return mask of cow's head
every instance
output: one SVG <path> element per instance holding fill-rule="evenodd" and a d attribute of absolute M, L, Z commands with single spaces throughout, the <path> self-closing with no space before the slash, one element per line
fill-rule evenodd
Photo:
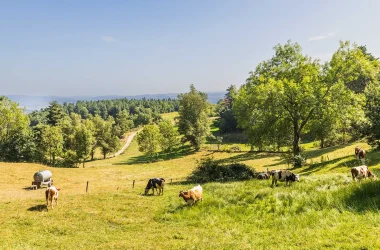
<path fill-rule="evenodd" d="M 361 149 L 361 148 L 357 146 L 356 148 L 355 146 L 355 155 L 359 155 L 358 154 Z"/>
<path fill-rule="evenodd" d="M 188 192 L 186 191 L 180 191 L 179 193 L 179 197 L 185 197 L 183 196 L 188 195 Z"/>
<path fill-rule="evenodd" d="M 368 172 L 368 177 L 370 177 L 374 179 L 377 179 L 376 175 L 371 172 L 370 171 L 369 169 Z"/>
<path fill-rule="evenodd" d="M 295 177 L 295 181 L 300 182 L 300 178 L 299 174 L 296 174 Z"/>

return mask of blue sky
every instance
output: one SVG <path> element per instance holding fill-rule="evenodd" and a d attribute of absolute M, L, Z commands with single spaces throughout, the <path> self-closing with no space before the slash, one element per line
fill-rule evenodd
<path fill-rule="evenodd" d="M 0 94 L 78 96 L 157 94 L 187 92 L 191 83 L 198 89 L 206 92 L 223 91 L 232 84 L 240 86 L 259 62 L 269 59 L 273 54 L 273 46 L 291 40 L 300 44 L 306 54 L 326 61 L 337 48 L 340 40 L 350 40 L 366 47 L 370 52 L 380 57 L 380 1 L 321 1 L 222 1 L 169 1 L 157 0 L 113 1 L 0 1 Z"/>

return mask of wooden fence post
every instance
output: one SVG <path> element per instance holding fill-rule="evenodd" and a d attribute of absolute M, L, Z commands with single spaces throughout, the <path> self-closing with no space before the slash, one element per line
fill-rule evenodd
<path fill-rule="evenodd" d="M 86 194 L 88 191 L 88 189 L 89 181 L 87 181 L 86 190 Z"/>
<path fill-rule="evenodd" d="M 133 180 L 133 189 L 135 185 L 135 180 Z"/>

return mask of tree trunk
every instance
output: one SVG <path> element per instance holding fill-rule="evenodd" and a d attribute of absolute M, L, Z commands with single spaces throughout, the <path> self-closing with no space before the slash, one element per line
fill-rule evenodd
<path fill-rule="evenodd" d="M 345 129 L 343 129 L 343 137 L 342 135 L 343 144 L 347 143 L 346 142 L 345 136 L 346 132 L 345 134 Z"/>
<path fill-rule="evenodd" d="M 296 156 L 300 154 L 300 149 L 299 145 L 300 139 L 300 132 L 298 128 L 298 122 L 297 125 L 294 126 L 294 130 L 293 147 L 293 155 Z"/>
<path fill-rule="evenodd" d="M 52 164 L 53 168 L 55 165 L 55 153 L 53 153 L 52 156 L 53 161 Z"/>
<path fill-rule="evenodd" d="M 83 159 L 83 168 L 85 168 L 85 159 Z"/>
<path fill-rule="evenodd" d="M 106 159 L 106 152 L 103 153 L 104 159 Z"/>
<path fill-rule="evenodd" d="M 322 138 L 320 144 L 321 149 L 325 148 L 324 147 L 324 138 Z"/>
<path fill-rule="evenodd" d="M 95 150 L 93 148 L 91 151 L 91 160 L 94 160 L 94 156 Z"/>

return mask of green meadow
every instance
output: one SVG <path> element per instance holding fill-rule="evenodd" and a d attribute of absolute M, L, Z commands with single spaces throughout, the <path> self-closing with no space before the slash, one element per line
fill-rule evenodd
<path fill-rule="evenodd" d="M 367 163 L 374 172 L 380 174 L 379 153 L 371 150 L 364 141 L 319 150 L 312 143 L 306 144 L 307 166 L 292 170 L 301 175 L 301 182 L 286 187 L 282 182 L 272 189 L 270 180 L 261 181 L 254 179 L 247 181 L 219 183 L 203 183 L 204 200 L 193 206 L 188 206 L 178 195 L 179 191 L 189 189 L 199 183 L 188 183 L 185 178 L 197 167 L 197 161 L 205 157 L 211 157 L 224 163 L 233 162 L 243 162 L 258 171 L 288 168 L 280 154 L 270 153 L 253 153 L 246 151 L 230 153 L 227 149 L 237 144 L 224 144 L 225 151 L 217 151 L 212 141 L 205 145 L 200 152 L 194 152 L 186 144 L 174 152 L 161 155 L 154 162 L 139 152 L 135 139 L 123 154 L 114 158 L 87 162 L 85 168 L 53 168 L 37 164 L 21 163 L 0 163 L 1 178 L 0 183 L 0 249 L 228 249 L 373 249 L 380 248 L 380 241 L 377 234 L 380 218 L 380 181 L 368 180 L 353 184 L 350 174 L 350 167 L 360 165 L 353 156 L 354 147 L 358 145 L 368 150 Z M 52 170 L 55 186 L 60 187 L 59 204 L 52 210 L 46 211 L 44 189 L 28 190 L 35 172 L 43 169 Z M 162 177 L 167 180 L 163 196 L 142 195 L 148 179 L 154 177 Z M 247 146 L 240 144 L 242 150 Z M 87 181 L 89 186 L 86 194 Z"/>

